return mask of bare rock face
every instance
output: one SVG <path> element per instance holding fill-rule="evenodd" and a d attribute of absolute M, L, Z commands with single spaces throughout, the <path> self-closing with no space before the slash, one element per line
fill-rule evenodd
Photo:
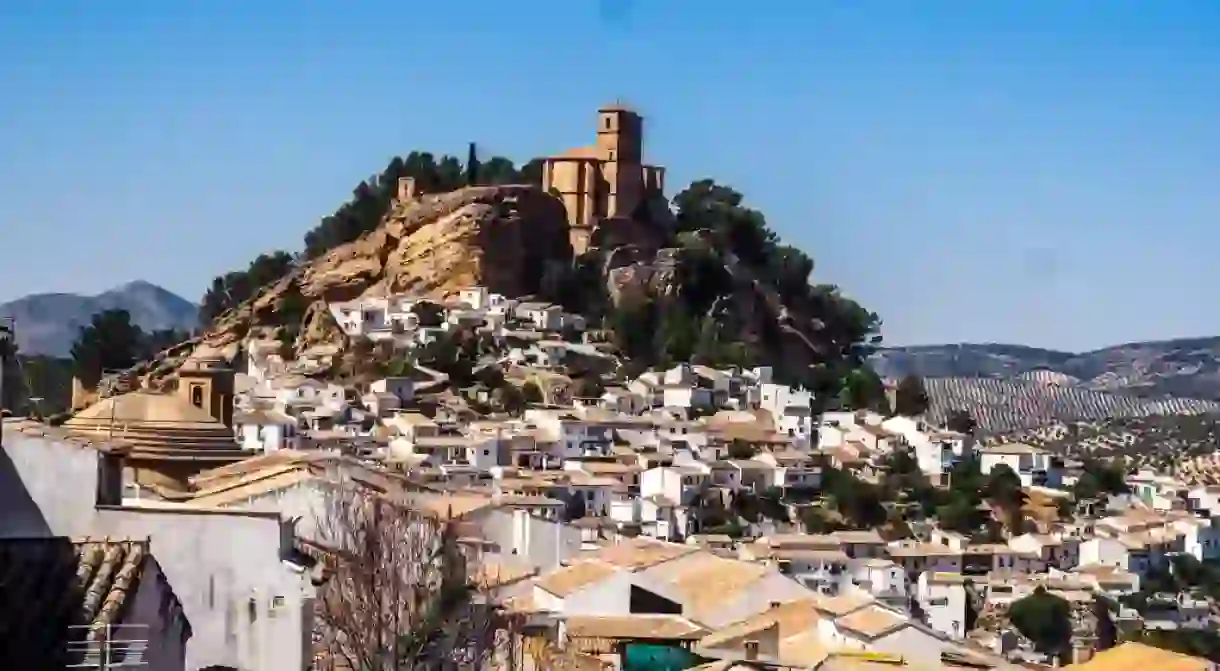
<path fill-rule="evenodd" d="M 570 262 L 572 255 L 563 207 L 559 201 L 531 186 L 504 186 L 467 188 L 444 194 L 428 196 L 395 207 L 376 231 L 338 248 L 303 268 L 299 280 L 300 293 L 309 300 L 343 301 L 367 294 L 386 295 L 407 292 L 440 298 L 468 286 L 479 285 L 511 297 L 535 292 L 541 279 L 539 268 L 547 261 Z"/>
<path fill-rule="evenodd" d="M 571 264 L 572 252 L 564 209 L 559 201 L 531 185 L 466 188 L 444 194 L 426 195 L 394 206 L 377 229 L 306 264 L 264 289 L 250 301 L 220 316 L 204 334 L 136 367 L 133 372 L 143 377 L 147 387 L 162 387 L 187 357 L 205 355 L 233 359 L 246 338 L 279 339 L 287 328 L 299 326 L 297 351 L 321 344 L 341 344 L 346 340 L 327 308 L 328 303 L 350 300 L 367 295 L 386 295 L 408 292 L 439 299 L 475 284 L 511 297 L 537 293 L 545 268 L 554 263 Z"/>

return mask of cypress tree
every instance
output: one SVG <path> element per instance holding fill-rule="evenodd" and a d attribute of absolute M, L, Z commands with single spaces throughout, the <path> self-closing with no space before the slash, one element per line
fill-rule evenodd
<path fill-rule="evenodd" d="M 468 156 L 466 164 L 466 170 L 465 181 L 468 186 L 474 186 L 478 184 L 478 178 L 479 164 L 476 153 L 476 143 L 470 142 L 468 148 Z"/>

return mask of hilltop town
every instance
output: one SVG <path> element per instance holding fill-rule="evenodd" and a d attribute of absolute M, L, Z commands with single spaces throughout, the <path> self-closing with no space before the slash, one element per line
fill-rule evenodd
<path fill-rule="evenodd" d="M 663 168 L 644 161 L 642 115 L 616 104 L 597 111 L 594 145 L 540 158 L 531 169 L 539 183 L 488 179 L 471 150 L 464 178 L 445 185 L 400 163 L 375 222 L 342 228 L 337 217 L 311 235 L 303 261 L 262 258 L 250 268 L 269 269 L 240 296 L 219 277 L 202 331 L 118 372 L 101 365 L 74 380 L 70 415 L 11 417 L 2 422 L 0 585 L 0 655 L 22 669 L 108 662 L 157 669 L 638 669 L 1041 668 L 1068 664 L 1090 671 L 1137 664 L 1211 669 L 1220 658 L 1220 473 L 1214 450 L 1175 447 L 1146 460 L 1125 459 L 1124 445 L 1166 443 L 1148 421 L 1116 420 L 1131 437 L 1109 441 L 1074 424 L 1043 425 L 1008 435 L 982 432 L 973 407 L 930 409 L 928 391 L 916 377 L 887 384 L 864 366 L 879 338 L 879 319 L 831 287 L 812 285 L 810 257 L 781 243 L 736 192 L 705 179 L 669 198 Z"/>

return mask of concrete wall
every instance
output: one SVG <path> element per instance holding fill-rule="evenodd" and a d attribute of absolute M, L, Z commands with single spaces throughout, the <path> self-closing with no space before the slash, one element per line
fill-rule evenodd
<path fill-rule="evenodd" d="M 564 524 L 534 517 L 523 511 L 504 508 L 478 513 L 472 521 L 479 527 L 483 537 L 499 546 L 499 552 L 508 555 L 514 555 L 545 572 L 558 567 L 561 562 L 569 560 L 581 550 L 581 529 Z"/>
<path fill-rule="evenodd" d="M 279 515 L 240 512 L 95 506 L 98 452 L 81 444 L 53 437 L 14 432 L 10 425 L 5 427 L 0 477 L 0 537 L 60 536 L 150 539 L 151 550 L 182 604 L 194 633 L 187 646 L 188 670 L 210 665 L 227 665 L 246 670 L 299 670 L 303 668 L 313 590 L 306 575 L 298 574 L 279 559 L 281 527 Z"/>

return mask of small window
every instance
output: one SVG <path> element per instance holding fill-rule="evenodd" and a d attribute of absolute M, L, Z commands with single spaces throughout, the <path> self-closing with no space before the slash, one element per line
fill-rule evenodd
<path fill-rule="evenodd" d="M 603 118 L 603 125 L 606 130 L 610 130 L 612 127 L 612 119 L 609 115 Z"/>
<path fill-rule="evenodd" d="M 203 388 L 199 385 L 193 385 L 191 391 L 191 403 L 197 407 L 202 408 L 203 402 Z"/>

